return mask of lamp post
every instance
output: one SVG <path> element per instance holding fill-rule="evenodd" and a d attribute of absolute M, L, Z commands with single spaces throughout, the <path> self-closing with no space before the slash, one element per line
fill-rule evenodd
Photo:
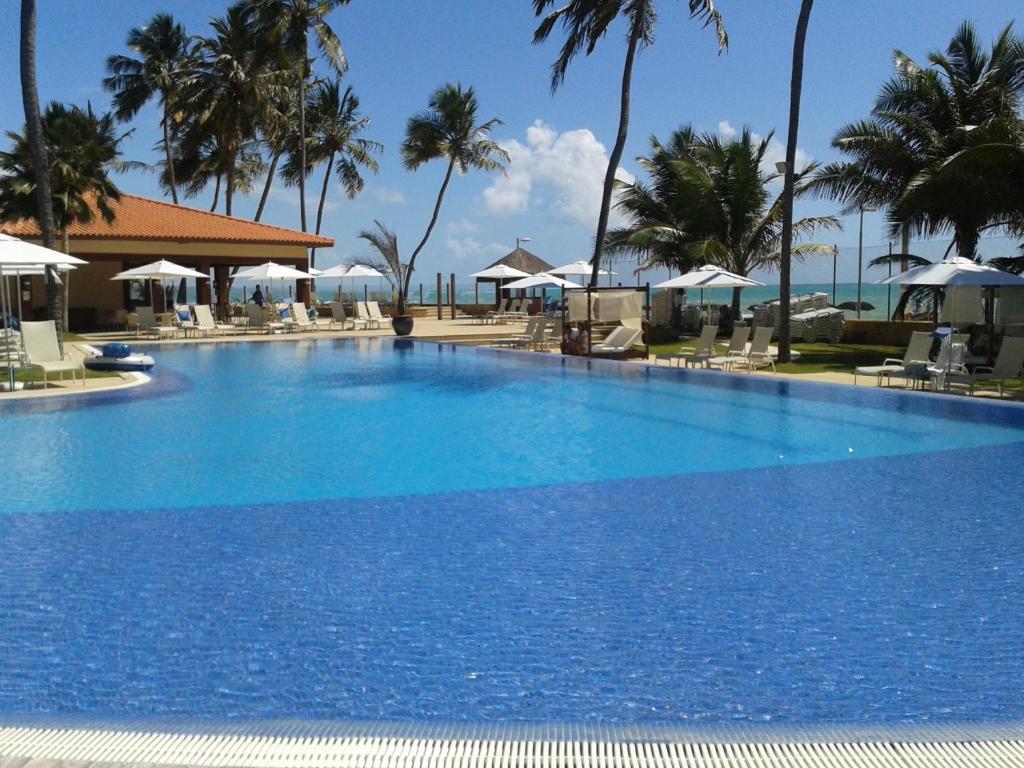
<path fill-rule="evenodd" d="M 832 291 L 832 306 L 836 306 L 837 266 L 837 261 L 839 253 L 839 248 L 837 244 L 833 244 L 833 268 Z"/>
<path fill-rule="evenodd" d="M 856 316 L 859 320 L 861 317 L 862 290 L 863 254 L 863 225 L 865 212 L 873 212 L 877 209 L 860 204 L 859 209 L 859 229 L 858 252 L 857 302 Z"/>

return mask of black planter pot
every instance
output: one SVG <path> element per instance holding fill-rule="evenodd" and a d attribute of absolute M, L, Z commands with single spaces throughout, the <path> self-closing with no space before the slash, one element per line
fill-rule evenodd
<path fill-rule="evenodd" d="M 400 315 L 392 318 L 392 327 L 396 336 L 408 336 L 412 332 L 414 325 L 414 317 L 411 315 Z"/>

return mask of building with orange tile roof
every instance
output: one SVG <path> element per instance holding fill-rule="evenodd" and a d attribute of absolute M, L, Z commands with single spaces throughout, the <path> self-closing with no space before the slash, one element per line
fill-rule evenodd
<path fill-rule="evenodd" d="M 211 287 L 218 305 L 227 306 L 231 269 L 273 261 L 303 269 L 308 267 L 308 248 L 330 248 L 335 242 L 330 238 L 122 193 L 120 201 L 111 203 L 116 218 L 108 224 L 98 213 L 89 223 L 73 225 L 68 231 L 69 253 L 90 262 L 71 273 L 69 281 L 69 317 L 71 330 L 87 330 L 102 326 L 117 310 L 128 308 L 132 294 L 147 295 L 131 283 L 110 280 L 117 272 L 161 259 L 165 259 L 212 275 L 212 280 L 196 280 L 197 302 L 211 303 Z M 45 312 L 45 292 L 42 278 L 22 278 L 23 311 L 26 317 Z M 39 243 L 40 231 L 36 220 L 0 223 L 1 232 Z M 308 301 L 308 280 L 297 286 L 298 296 Z"/>

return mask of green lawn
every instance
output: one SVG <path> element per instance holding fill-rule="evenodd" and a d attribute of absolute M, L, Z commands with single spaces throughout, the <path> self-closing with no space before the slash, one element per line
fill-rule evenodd
<path fill-rule="evenodd" d="M 802 354 L 798 361 L 776 366 L 779 372 L 798 374 L 813 374 L 827 372 L 851 372 L 856 366 L 880 364 L 887 357 L 902 357 L 905 349 L 898 347 L 867 345 L 814 343 L 810 344 L 794 343 L 792 348 Z M 696 339 L 668 341 L 663 338 L 651 346 L 651 354 L 671 354 L 684 349 L 692 349 Z"/>
<path fill-rule="evenodd" d="M 27 370 L 18 372 L 15 376 L 16 381 L 26 383 L 34 383 L 43 381 L 43 371 Z M 86 370 L 85 373 L 86 378 L 102 378 L 115 377 L 119 375 L 117 372 L 103 371 L 96 371 Z M 81 335 L 71 333 L 65 333 L 63 338 L 65 343 L 70 342 L 76 342 L 89 341 Z M 55 374 L 48 377 L 49 380 L 55 382 L 59 381 L 59 375 Z M 65 381 L 70 382 L 70 374 L 65 373 Z"/>

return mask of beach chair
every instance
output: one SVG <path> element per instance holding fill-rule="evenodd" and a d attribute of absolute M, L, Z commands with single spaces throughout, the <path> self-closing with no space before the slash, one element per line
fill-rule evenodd
<path fill-rule="evenodd" d="M 496 309 L 488 311 L 485 315 L 481 316 L 487 321 L 495 323 L 502 322 L 511 300 L 507 298 L 503 298 Z"/>
<path fill-rule="evenodd" d="M 264 307 L 254 304 L 246 304 L 246 312 L 248 319 L 247 332 L 250 330 L 266 333 L 275 333 L 285 331 L 286 327 L 284 323 L 277 320 L 272 320 L 268 318 L 268 314 Z"/>
<path fill-rule="evenodd" d="M 59 373 L 62 381 L 64 372 L 71 372 L 74 382 L 77 374 L 81 374 L 82 385 L 85 386 L 85 372 L 82 360 L 74 360 L 67 352 L 61 353 L 54 321 L 21 322 L 22 343 L 26 360 L 32 368 L 42 370 L 44 388 L 48 385 L 48 374 Z"/>
<path fill-rule="evenodd" d="M 1024 337 L 1015 337 L 1005 336 L 993 366 L 976 366 L 972 372 L 950 373 L 947 377 L 947 385 L 958 384 L 967 385 L 972 396 L 979 385 L 995 384 L 1000 398 L 1004 397 L 1004 384 L 1009 381 L 1018 381 L 1024 383 Z"/>
<path fill-rule="evenodd" d="M 506 321 L 519 322 L 517 321 L 525 322 L 529 319 L 529 315 L 526 309 L 529 299 L 514 299 L 508 309 L 503 316 Z"/>
<path fill-rule="evenodd" d="M 385 327 L 390 327 L 391 323 L 391 317 L 383 315 L 377 301 L 366 302 L 368 314 L 371 321 L 376 322 L 378 328 Z"/>
<path fill-rule="evenodd" d="M 358 327 L 366 327 L 365 321 L 355 318 L 347 318 L 343 303 L 339 301 L 330 303 L 332 315 L 328 330 L 333 330 L 336 326 L 340 326 L 340 330 L 345 330 L 345 322 L 351 322 L 353 331 Z"/>
<path fill-rule="evenodd" d="M 354 301 L 355 313 L 355 317 L 362 322 L 363 326 L 369 329 L 380 329 L 380 321 L 373 318 L 370 313 L 367 301 Z"/>
<path fill-rule="evenodd" d="M 137 324 L 133 327 L 136 335 L 143 334 L 160 337 L 161 333 L 161 329 L 157 321 L 153 308 L 150 306 L 139 306 L 134 309 L 138 319 Z"/>
<path fill-rule="evenodd" d="M 714 346 L 718 331 L 718 327 L 713 325 L 704 325 L 700 335 L 692 352 L 679 352 L 673 356 L 676 361 L 689 368 L 690 364 L 707 366 L 707 361 L 716 354 Z"/>
<path fill-rule="evenodd" d="M 855 367 L 854 372 L 855 385 L 858 375 L 872 375 L 877 377 L 877 385 L 881 386 L 883 377 L 890 378 L 894 375 L 906 375 L 908 371 L 915 372 L 923 371 L 930 364 L 929 355 L 933 340 L 931 332 L 915 331 L 912 335 L 902 359 L 886 358 L 881 365 Z"/>
<path fill-rule="evenodd" d="M 293 301 L 291 305 L 291 315 L 296 327 L 295 330 L 302 331 L 318 331 L 321 327 L 319 323 L 310 319 L 308 310 L 303 302 L 295 302 Z"/>
<path fill-rule="evenodd" d="M 236 331 L 235 325 L 231 324 L 218 323 L 214 319 L 211 311 L 209 305 L 203 304 L 191 305 L 191 310 L 195 318 L 195 324 L 196 330 L 204 335 L 221 335 L 227 333 L 232 333 Z"/>
<path fill-rule="evenodd" d="M 547 321 L 546 317 L 536 317 L 529 319 L 522 334 L 510 337 L 490 340 L 490 346 L 500 346 L 514 348 L 530 347 L 535 344 L 543 341 L 543 336 L 546 329 L 546 325 Z"/>
<path fill-rule="evenodd" d="M 728 364 L 728 368 L 734 368 L 738 365 L 746 365 L 748 372 L 754 373 L 759 366 L 768 366 L 776 373 L 774 358 L 769 349 L 770 344 L 774 329 L 768 326 L 755 328 L 754 338 L 744 353 L 730 358 Z"/>
<path fill-rule="evenodd" d="M 602 342 L 592 345 L 590 351 L 592 355 L 615 355 L 628 353 L 631 349 L 642 337 L 642 330 L 620 325 L 615 328 Z"/>
<path fill-rule="evenodd" d="M 751 329 L 747 326 L 734 327 L 728 349 L 724 355 L 710 357 L 706 362 L 707 367 L 716 367 L 726 370 L 730 369 L 735 361 L 745 359 L 747 347 Z"/>

